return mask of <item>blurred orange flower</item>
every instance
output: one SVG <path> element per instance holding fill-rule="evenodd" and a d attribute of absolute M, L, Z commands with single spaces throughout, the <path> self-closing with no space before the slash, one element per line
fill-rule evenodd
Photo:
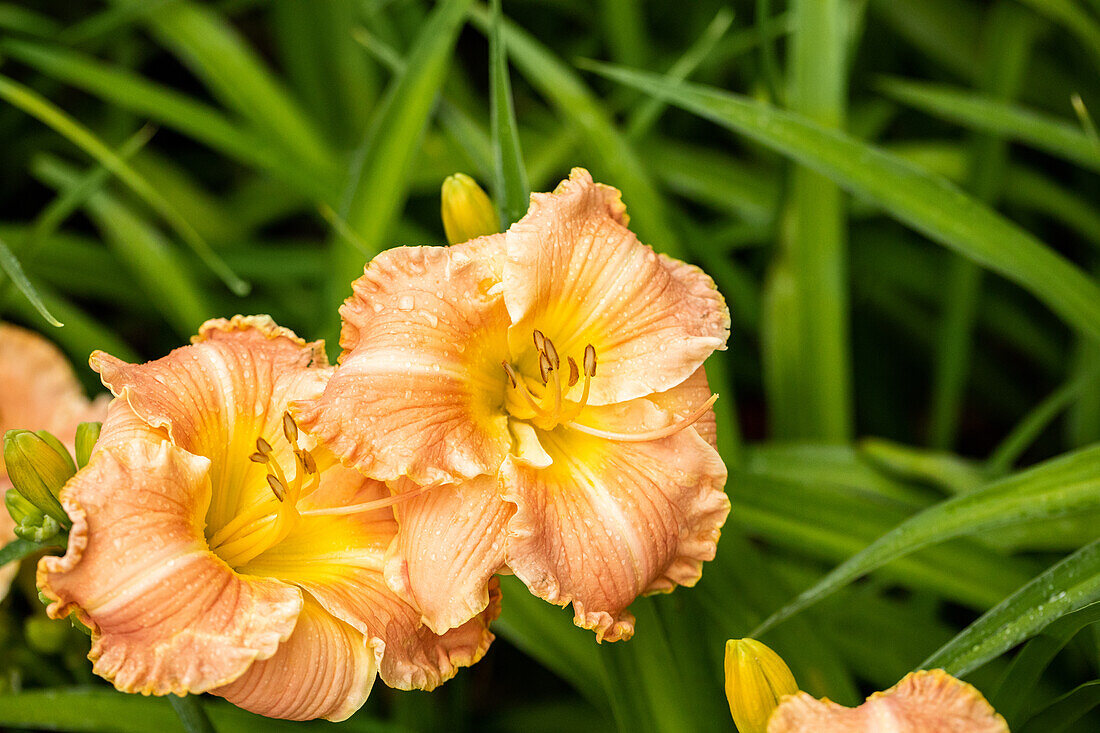
<path fill-rule="evenodd" d="M 390 590 L 382 577 L 383 556 L 397 529 L 386 487 L 340 465 L 299 431 L 285 411 L 288 401 L 318 396 L 331 374 L 320 342 L 308 343 L 264 317 L 238 317 L 204 323 L 192 344 L 148 364 L 130 365 L 97 351 L 90 361 L 115 396 L 91 461 L 62 489 L 61 500 L 73 523 L 67 555 L 40 560 L 38 585 L 51 600 L 49 615 L 58 619 L 73 611 L 92 629 L 94 671 L 123 691 L 157 695 L 211 692 L 252 711 L 272 717 L 345 719 L 363 704 L 377 675 L 393 687 L 430 689 L 454 675 L 458 667 L 478 661 L 492 640 L 487 624 L 500 608 L 491 602 L 483 614 L 441 637 L 420 625 L 419 614 Z"/>
<path fill-rule="evenodd" d="M 53 344 L 37 334 L 8 324 L 0 324 L 0 437 L 10 429 L 48 430 L 71 450 L 78 423 L 102 420 L 106 413 L 107 397 L 91 401 L 87 399 L 67 359 Z M 0 547 L 15 539 L 14 523 L 7 511 L 0 508 Z M 6 596 L 12 579 L 18 570 L 18 562 L 0 567 L 0 600 Z M 0 497 L 12 487 L 5 468 L 0 460 Z"/>
<path fill-rule="evenodd" d="M 697 582 L 703 561 L 711 559 L 730 504 L 723 490 L 727 472 L 714 446 L 712 399 L 701 364 L 728 337 L 729 313 L 712 280 L 697 268 L 656 253 L 632 235 L 618 190 L 594 183 L 588 172 L 577 168 L 552 194 L 534 194 L 529 213 L 506 232 L 447 247 L 411 247 L 388 250 L 372 260 L 342 310 L 341 365 L 320 398 L 297 401 L 291 409 L 303 426 L 350 465 L 412 497 L 396 509 L 400 530 L 387 558 L 386 577 L 392 587 L 421 610 L 426 624 L 438 633 L 463 623 L 487 606 L 489 578 L 506 565 L 538 596 L 558 605 L 574 604 L 575 622 L 607 640 L 630 638 L 634 617 L 625 609 L 638 596 Z"/>

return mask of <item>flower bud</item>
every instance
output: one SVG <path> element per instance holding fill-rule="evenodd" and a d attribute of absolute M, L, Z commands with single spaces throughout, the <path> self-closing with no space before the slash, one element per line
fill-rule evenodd
<path fill-rule="evenodd" d="M 75 449 L 77 465 L 82 468 L 87 464 L 93 449 L 98 440 L 102 426 L 102 422 L 85 422 L 78 425 L 75 438 Z"/>
<path fill-rule="evenodd" d="M 62 445 L 52 436 L 46 439 L 28 430 L 9 430 L 4 436 L 4 460 L 9 479 L 17 491 L 31 504 L 63 526 L 69 527 L 69 520 L 57 498 L 61 488 L 75 472 L 75 465 Z"/>
<path fill-rule="evenodd" d="M 7 490 L 4 500 L 7 510 L 17 525 L 32 526 L 41 524 L 45 516 L 40 510 L 24 498 L 20 493 L 13 488 Z"/>
<path fill-rule="evenodd" d="M 725 656 L 726 693 L 732 717 L 740 733 L 766 733 L 768 720 L 782 697 L 798 693 L 798 686 L 790 670 L 780 656 L 763 644 L 754 639 L 727 640 Z"/>
<path fill-rule="evenodd" d="M 442 199 L 441 212 L 444 228 L 448 242 L 452 244 L 463 242 L 500 231 L 500 221 L 491 200 L 472 178 L 462 173 L 456 173 L 445 180 L 442 187 Z"/>

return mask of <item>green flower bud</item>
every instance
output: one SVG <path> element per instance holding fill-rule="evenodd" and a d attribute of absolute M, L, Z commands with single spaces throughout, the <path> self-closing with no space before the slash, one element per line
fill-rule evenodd
<path fill-rule="evenodd" d="M 63 535 L 59 523 L 51 516 L 46 515 L 39 524 L 18 524 L 12 530 L 19 538 L 41 544 L 61 535 L 61 537 L 51 544 L 62 546 L 67 545 L 67 536 Z"/>
<path fill-rule="evenodd" d="M 62 621 L 56 621 L 43 616 L 36 616 L 27 619 L 24 623 L 24 633 L 28 646 L 36 652 L 51 654 L 62 650 L 71 627 Z"/>
<path fill-rule="evenodd" d="M 87 464 L 93 449 L 99 438 L 102 426 L 102 422 L 87 422 L 78 424 L 76 433 L 75 442 L 76 461 L 81 469 Z"/>
<path fill-rule="evenodd" d="M 500 220 L 489 197 L 471 177 L 461 173 L 456 173 L 445 180 L 442 187 L 442 197 L 441 214 L 448 242 L 452 244 L 463 242 L 482 236 L 500 232 Z"/>
<path fill-rule="evenodd" d="M 71 525 L 57 498 L 61 488 L 75 472 L 75 466 L 63 447 L 54 440 L 48 441 L 33 432 L 25 430 L 9 430 L 4 436 L 4 460 L 9 479 L 17 491 L 34 506 L 66 528 Z"/>
<path fill-rule="evenodd" d="M 725 653 L 725 688 L 731 714 L 740 733 L 766 733 L 768 720 L 784 696 L 797 694 L 798 687 L 792 673 L 780 656 L 764 644 L 749 638 L 727 641 Z"/>
<path fill-rule="evenodd" d="M 22 525 L 31 526 L 40 525 L 46 516 L 36 507 L 28 501 L 16 490 L 12 488 L 7 490 L 4 498 L 5 506 L 17 526 Z"/>

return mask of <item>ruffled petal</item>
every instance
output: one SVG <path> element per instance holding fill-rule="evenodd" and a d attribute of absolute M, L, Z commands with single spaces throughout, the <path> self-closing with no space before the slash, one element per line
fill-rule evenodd
<path fill-rule="evenodd" d="M 324 471 L 322 487 L 299 503 L 302 516 L 287 538 L 242 568 L 245 573 L 275 577 L 305 589 L 326 611 L 357 630 L 381 650 L 380 672 L 386 684 L 403 689 L 432 689 L 453 676 L 460 667 L 473 664 L 483 656 L 494 636 L 488 631 L 488 623 L 499 614 L 499 594 L 491 587 L 487 606 L 472 619 L 439 637 L 420 622 L 420 613 L 389 588 L 382 574 L 384 554 L 398 530 L 391 507 L 340 515 L 309 514 L 313 511 L 346 508 L 390 497 L 390 491 L 381 483 L 365 478 L 350 469 L 336 466 Z"/>
<path fill-rule="evenodd" d="M 1008 733 L 1009 729 L 1005 721 L 975 688 L 953 677 L 942 670 L 912 672 L 888 691 L 874 694 L 857 708 L 848 708 L 826 700 L 818 700 L 804 692 L 784 698 L 768 720 L 767 733 L 880 733 L 888 730 L 892 733 Z"/>
<path fill-rule="evenodd" d="M 210 495 L 209 460 L 189 454 L 164 441 L 139 440 L 97 451 L 89 462 L 62 490 L 61 501 L 73 523 L 67 553 L 62 557 L 43 557 L 38 564 L 37 585 L 53 602 L 47 610 L 52 618 L 63 618 L 72 611 L 93 630 L 92 669 L 124 691 L 151 694 L 202 692 L 235 680 L 256 660 L 270 657 L 292 631 L 302 602 L 299 590 L 274 580 L 240 577 L 208 549 L 203 533 L 203 518 Z"/>
<path fill-rule="evenodd" d="M 289 400 L 319 395 L 331 373 L 320 342 L 306 342 L 265 316 L 237 316 L 230 320 L 218 319 L 204 323 L 191 346 L 176 349 L 163 358 L 143 364 L 129 364 L 97 351 L 89 361 L 113 394 L 127 401 L 137 415 L 151 426 L 165 429 L 173 444 L 192 454 L 209 458 L 214 500 L 207 521 L 214 532 L 248 507 L 269 500 L 264 467 L 247 459 L 256 449 L 256 438 L 263 437 L 285 458 L 289 453 L 281 425 Z"/>
<path fill-rule="evenodd" d="M 664 391 L 686 380 L 714 350 L 723 348 L 729 331 L 729 311 L 711 279 L 696 267 L 659 255 L 639 241 L 623 222 L 624 210 L 618 190 L 594 183 L 587 171 L 577 168 L 552 194 L 533 194 L 530 212 L 506 232 L 507 258 L 504 270 L 504 297 L 513 325 L 508 333 L 512 355 L 521 371 L 529 376 L 539 374 L 531 335 L 536 328 L 552 340 L 562 360 L 569 355 L 581 364 L 586 344 L 595 346 L 599 367 L 591 385 L 590 404 L 609 404 Z"/>
<path fill-rule="evenodd" d="M 540 435 L 541 442 L 554 463 L 541 469 L 510 456 L 501 471 L 505 499 L 518 507 L 508 526 L 507 564 L 534 594 L 560 606 L 573 602 L 576 625 L 595 630 L 599 640 L 623 640 L 633 634 L 633 618 L 625 608 L 640 594 L 671 591 L 676 585 L 692 585 L 700 578 L 702 561 L 713 559 L 721 527 L 731 507 L 723 489 L 727 471 L 717 453 L 692 428 L 650 442 L 618 442 L 592 437 L 564 427 Z M 603 429 L 638 432 L 667 424 L 674 418 L 643 398 L 626 404 L 585 410 L 584 423 Z"/>
<path fill-rule="evenodd" d="M 684 419 L 690 415 L 712 395 L 704 368 L 700 367 L 684 382 L 666 391 L 653 394 L 648 398 L 661 409 L 667 411 L 679 419 Z M 709 409 L 692 426 L 706 442 L 717 450 L 717 428 L 716 417 L 713 409 Z"/>
<path fill-rule="evenodd" d="M 508 322 L 490 252 L 503 234 L 449 247 L 407 247 L 388 250 L 374 258 L 353 286 L 354 293 L 342 307 L 341 365 L 320 399 L 302 401 L 293 408 L 301 426 L 331 448 L 347 464 L 378 480 L 393 481 L 405 475 L 418 484 L 454 483 L 477 475 L 495 473 L 510 446 L 506 418 L 502 410 L 507 379 L 500 363 L 507 357 L 506 332 Z"/>
<path fill-rule="evenodd" d="M 229 685 L 210 691 L 242 708 L 267 717 L 297 720 L 325 718 L 332 721 L 344 721 L 360 708 L 368 697 L 377 675 L 381 649 L 373 646 L 363 634 L 330 614 L 315 601 L 307 597 L 292 634 L 271 658 L 254 663 L 243 675 Z"/>
<path fill-rule="evenodd" d="M 497 475 L 475 478 L 460 484 L 435 487 L 394 507 L 400 529 L 387 554 L 385 574 L 389 586 L 420 612 L 424 623 L 436 634 L 460 626 L 485 610 L 489 603 L 488 580 L 503 566 L 505 545 L 504 527 L 515 508 L 500 498 Z M 404 482 L 401 491 L 416 491 L 417 486 Z"/>

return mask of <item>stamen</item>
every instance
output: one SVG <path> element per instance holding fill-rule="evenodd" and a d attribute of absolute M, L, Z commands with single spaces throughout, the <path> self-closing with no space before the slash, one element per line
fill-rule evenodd
<path fill-rule="evenodd" d="M 307 510 L 300 512 L 301 516 L 343 515 L 367 512 L 399 504 L 426 493 L 434 488 L 438 488 L 438 484 L 420 488 L 413 491 L 396 494 L 387 498 L 359 504 L 341 506 Z"/>
<path fill-rule="evenodd" d="M 551 366 L 554 370 L 558 370 L 560 365 L 559 357 L 553 342 L 548 338 L 544 339 L 545 352 L 550 361 Z"/>
<path fill-rule="evenodd" d="M 501 363 L 509 378 L 512 387 L 515 388 L 517 387 L 517 377 L 514 369 L 511 364 L 506 361 L 502 361 Z"/>
<path fill-rule="evenodd" d="M 251 461 L 262 464 L 266 464 L 268 461 L 268 457 L 261 453 L 257 452 L 250 455 L 249 458 Z"/>
<path fill-rule="evenodd" d="M 684 419 L 663 428 L 639 433 L 623 433 L 612 431 L 607 431 L 573 422 L 565 423 L 568 427 L 588 435 L 621 442 L 646 442 L 663 438 L 675 434 L 697 422 L 709 409 L 718 398 L 719 394 L 713 394 L 703 404 Z"/>
<path fill-rule="evenodd" d="M 539 362 L 540 375 L 544 386 L 549 380 L 550 373 L 554 370 L 552 364 L 546 353 L 540 353 Z"/>
<path fill-rule="evenodd" d="M 257 437 L 256 443 L 257 451 L 265 457 L 269 457 L 272 451 L 272 446 L 262 437 Z"/>
<path fill-rule="evenodd" d="M 595 348 L 590 344 L 585 346 L 583 366 L 585 375 L 589 377 L 595 377 L 597 361 Z"/>
<path fill-rule="evenodd" d="M 578 367 L 575 361 L 572 357 L 568 357 L 569 372 L 568 383 L 568 387 L 573 387 L 579 380 L 579 372 Z"/>
<path fill-rule="evenodd" d="M 297 443 L 298 435 L 298 429 L 294 420 L 289 412 L 285 412 L 282 419 L 282 426 L 284 434 L 288 442 L 293 445 Z"/>
<path fill-rule="evenodd" d="M 545 352 L 545 336 L 540 330 L 536 329 L 533 332 L 533 340 L 537 351 L 541 354 Z"/>
<path fill-rule="evenodd" d="M 317 473 L 317 467 L 316 462 L 313 456 L 309 451 L 301 450 L 299 456 L 303 468 L 307 474 L 312 475 Z"/>
<path fill-rule="evenodd" d="M 278 501 L 282 502 L 286 499 L 287 488 L 280 480 L 270 473 L 265 477 L 270 488 Z"/>

